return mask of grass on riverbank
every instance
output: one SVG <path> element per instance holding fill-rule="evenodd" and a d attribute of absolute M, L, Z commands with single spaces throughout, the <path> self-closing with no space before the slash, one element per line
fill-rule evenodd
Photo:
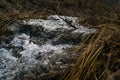
<path fill-rule="evenodd" d="M 62 80 L 120 80 L 120 14 L 106 12 L 110 14 L 106 16 L 107 15 L 100 16 L 96 13 L 88 9 L 81 9 L 77 8 L 77 6 L 74 7 L 75 3 L 72 6 L 70 2 L 68 6 L 68 4 L 69 0 L 66 0 L 66 1 L 62 7 L 59 12 L 62 15 L 73 15 L 80 17 L 80 24 L 86 25 L 89 26 L 97 26 L 102 29 L 101 30 L 99 33 L 100 34 L 95 34 L 91 36 L 88 37 L 84 45 L 79 45 L 81 46 L 74 51 L 73 52 L 74 54 L 79 50 L 81 54 L 75 62 L 74 66 L 73 67 L 69 73 L 64 76 L 63 76 Z M 21 4 L 15 3 L 19 5 L 17 6 L 16 7 L 8 2 L 8 0 L 1 0 L 0 13 L 0 35 L 3 35 L 8 32 L 7 31 L 6 26 L 13 22 L 17 19 L 36 18 L 45 18 L 46 16 L 47 15 L 52 14 L 56 14 L 51 8 L 51 10 L 46 8 L 35 10 L 27 11 L 27 8 L 25 11 Z M 70 6 L 70 5 L 73 7 L 65 8 L 63 7 Z M 99 13 L 99 9 L 95 9 L 98 11 L 95 11 Z M 22 10 L 17 10 L 17 7 Z M 103 14 L 104 14 L 104 12 L 100 12 Z M 33 7 L 29 6 L 27 7 L 31 7 L 31 8 Z M 23 0 L 24 3 L 25 0 Z M 56 3 L 55 5 L 57 5 Z M 22 0 L 21 1 L 22 3 Z M 78 5 L 79 7 L 79 4 Z"/>
<path fill-rule="evenodd" d="M 77 48 L 73 53 L 77 52 L 79 50 L 81 54 L 75 62 L 74 66 L 72 68 L 69 73 L 64 76 L 63 76 L 61 80 L 119 80 L 120 78 L 120 46 L 120 25 L 118 23 L 110 22 L 108 23 L 101 23 L 96 25 L 100 28 L 101 28 L 101 30 L 99 34 L 95 34 L 91 36 L 86 40 L 84 45 L 80 45 L 80 48 Z M 4 34 L 4 33 L 6 29 L 3 27 L 0 32 L 0 33 Z M 29 16 L 28 18 L 30 18 Z M 5 23 L 4 25 L 6 25 Z M 83 49 L 84 47 L 84 51 Z"/>
<path fill-rule="evenodd" d="M 103 28 L 102 28 L 100 33 L 96 35 L 94 35 L 90 38 L 87 39 L 86 44 L 87 45 L 85 49 L 83 50 L 82 51 L 83 46 L 82 48 L 83 45 L 80 45 L 80 48 L 76 49 L 77 52 L 79 50 L 81 54 L 76 61 L 73 67 L 69 73 L 62 78 L 62 80 L 120 80 L 120 35 L 120 28 L 117 27 L 119 26 L 111 25 L 106 25 L 106 28 L 105 25 L 106 24 L 100 26 L 105 28 Z"/>

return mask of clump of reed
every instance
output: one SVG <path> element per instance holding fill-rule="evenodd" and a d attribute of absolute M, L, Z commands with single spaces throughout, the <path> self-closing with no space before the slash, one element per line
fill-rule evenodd
<path fill-rule="evenodd" d="M 73 52 L 77 52 L 79 50 L 81 54 L 80 54 L 78 58 L 75 62 L 74 66 L 72 68 L 69 73 L 64 76 L 63 77 L 61 80 L 120 80 L 120 35 L 120 28 L 117 27 L 119 26 L 113 25 L 107 25 L 103 27 L 102 26 L 104 25 L 101 25 L 102 28 L 99 34 L 95 34 L 88 38 L 85 42 L 87 46 L 86 47 L 83 51 L 83 45 L 80 45 L 80 47 L 76 49 L 77 50 Z"/>

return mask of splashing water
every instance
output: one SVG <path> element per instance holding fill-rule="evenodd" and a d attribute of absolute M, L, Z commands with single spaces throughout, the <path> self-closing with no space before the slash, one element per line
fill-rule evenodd
<path fill-rule="evenodd" d="M 76 35 L 80 35 L 82 33 L 89 34 L 91 31 L 89 29 L 82 26 L 79 26 L 76 21 L 77 19 L 77 17 L 60 16 L 64 19 L 67 19 L 68 21 L 72 21 L 72 24 L 76 26 L 78 29 L 75 30 L 71 27 L 69 25 L 56 15 L 50 15 L 46 20 L 38 19 L 20 20 L 17 21 L 22 23 L 17 25 L 13 24 L 13 25 L 9 27 L 11 31 L 16 31 L 16 29 L 18 29 L 18 32 L 14 32 L 14 34 L 8 36 L 8 38 L 11 36 L 16 36 L 8 43 L 4 43 L 7 45 L 9 45 L 9 48 L 3 47 L 0 50 L 0 80 L 13 80 L 17 77 L 23 77 L 16 80 L 22 80 L 27 76 L 35 75 L 35 73 L 33 71 L 39 72 L 39 74 L 43 74 L 53 72 L 56 70 L 56 67 L 61 70 L 60 66 L 57 64 L 52 64 L 57 62 L 60 63 L 64 63 L 64 61 L 62 62 L 60 62 L 60 59 L 63 58 L 67 57 L 69 52 L 66 52 L 67 49 L 70 49 L 76 45 L 72 44 L 72 43 L 78 40 L 79 36 L 75 37 Z M 19 33 L 20 26 L 21 24 L 25 26 L 26 25 L 30 25 L 35 28 L 35 26 L 43 27 L 45 32 L 45 33 L 40 34 L 42 33 L 39 31 L 35 31 L 36 33 L 39 32 L 41 33 L 36 35 L 38 35 L 38 37 L 32 36 L 29 34 L 23 33 Z M 61 42 L 63 41 L 71 43 L 71 44 L 64 43 L 64 44 Z M 44 69 L 48 72 L 44 72 L 43 68 L 46 68 Z M 60 44 L 52 44 L 56 42 Z M 73 37 L 70 37 L 72 33 L 73 35 L 71 36 Z M 43 44 L 38 44 L 40 42 Z M 26 73 L 27 74 L 22 74 L 22 73 Z M 51 36 L 50 37 L 50 38 L 47 37 Z M 76 34 L 73 33 L 78 33 Z M 15 28 L 17 27 L 19 28 Z M 29 28 L 31 28 L 30 26 Z M 59 40 L 63 40 L 61 41 Z M 45 43 L 42 43 L 43 42 Z M 2 47 L 2 44 L 1 45 Z"/>

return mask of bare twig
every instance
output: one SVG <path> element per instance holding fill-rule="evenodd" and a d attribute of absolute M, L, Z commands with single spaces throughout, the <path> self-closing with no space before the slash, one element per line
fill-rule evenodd
<path fill-rule="evenodd" d="M 57 7 L 56 12 L 56 13 L 58 16 L 60 18 L 65 22 L 71 27 L 75 29 L 79 29 L 73 25 L 71 21 L 69 21 L 66 19 L 62 18 L 59 14 L 59 7 L 60 7 L 63 0 L 60 0 L 60 1 Z"/>

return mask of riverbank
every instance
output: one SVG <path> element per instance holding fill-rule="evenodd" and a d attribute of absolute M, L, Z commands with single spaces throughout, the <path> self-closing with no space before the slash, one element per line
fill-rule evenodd
<path fill-rule="evenodd" d="M 74 54 L 79 54 L 75 60 L 74 59 L 70 59 L 69 63 L 74 62 L 71 69 L 70 67 L 69 70 L 60 72 L 52 72 L 51 74 L 41 75 L 39 74 L 42 72 L 39 72 L 40 68 L 38 68 L 38 72 L 34 77 L 33 75 L 25 77 L 26 79 L 24 80 L 40 80 L 38 79 L 49 80 L 57 79 L 64 80 L 119 80 L 120 78 L 120 48 L 120 19 L 120 15 L 119 11 L 110 11 L 105 9 L 107 8 L 99 7 L 94 10 L 88 9 L 90 8 L 80 7 L 79 5 L 75 6 L 76 3 L 69 3 L 69 1 L 65 3 L 62 3 L 59 7 L 60 2 L 48 2 L 50 1 L 42 2 L 40 1 L 39 3 L 32 1 L 34 2 L 28 2 L 24 0 L 20 2 L 21 1 L 14 1 L 14 0 L 10 2 L 7 0 L 1 0 L 0 5 L 0 29 L 1 41 L 7 41 L 11 40 L 12 42 L 11 38 L 14 39 L 12 35 L 10 38 L 5 37 L 6 35 L 8 36 L 9 35 L 8 30 L 9 32 L 8 27 L 12 24 L 18 20 L 31 19 L 46 19 L 48 15 L 54 14 L 61 15 L 74 16 L 78 17 L 78 23 L 85 26 L 89 29 L 93 29 L 94 28 L 99 29 L 99 33 L 90 34 L 85 38 L 83 40 L 83 44 L 79 44 L 80 39 L 82 38 L 79 39 L 80 34 L 69 35 L 65 33 L 67 33 L 73 31 L 64 32 L 66 36 L 62 36 L 62 38 L 59 38 L 58 42 L 63 41 L 61 42 L 65 42 L 61 44 L 68 43 L 72 44 L 70 43 L 77 44 L 77 47 L 72 48 L 70 51 L 67 52 L 72 54 L 68 56 L 69 59 L 69 56 L 74 56 Z M 26 42 L 30 42 L 29 43 L 30 44 L 22 49 L 21 47 L 20 51 L 16 50 L 14 51 L 19 51 L 16 53 L 22 52 L 20 53 L 25 55 L 21 58 L 25 59 L 26 54 L 23 54 L 29 49 L 29 45 L 33 46 L 34 44 L 35 52 L 37 49 L 38 53 L 40 51 L 44 52 L 46 51 L 42 48 L 46 48 L 51 47 L 52 51 L 58 50 L 57 52 L 64 48 L 68 48 L 71 46 L 65 45 L 59 45 L 59 44 L 55 42 L 54 45 L 45 44 L 45 46 L 41 46 L 41 44 L 36 37 L 32 37 L 32 39 L 29 39 L 29 35 L 23 34 L 18 34 L 14 36 L 19 41 L 21 42 L 21 38 L 24 43 L 24 37 Z M 55 34 L 53 30 L 53 34 L 52 32 L 47 32 L 46 35 L 42 35 L 45 33 L 40 33 L 41 37 L 39 38 L 46 36 L 47 38 L 58 37 L 56 36 L 63 33 L 58 31 L 56 32 L 60 34 Z M 38 29 L 32 27 L 32 32 L 30 29 L 26 28 L 22 29 L 21 31 L 25 29 L 26 29 L 25 33 L 29 34 L 28 30 L 30 30 L 31 35 L 34 36 L 34 34 L 38 35 L 39 33 L 36 33 L 36 29 L 37 31 Z M 5 56 L 4 53 L 10 54 L 9 50 L 1 49 L 1 54 L 4 54 L 1 56 Z M 56 63 L 55 64 L 53 59 L 53 65 L 56 64 L 58 65 L 54 67 L 55 70 L 59 68 L 61 63 L 60 62 Z M 11 61 L 7 62 L 9 63 L 13 62 L 15 65 L 17 61 L 12 57 L 11 56 Z M 21 70 L 24 69 L 29 68 L 27 67 L 21 68 L 19 65 L 16 69 L 16 71 L 19 67 Z M 32 54 L 26 56 L 28 57 L 37 58 L 35 57 L 37 56 L 31 56 Z M 41 24 L 45 26 L 47 25 L 45 21 L 41 21 L 45 24 Z M 48 30 L 54 29 L 48 26 L 45 28 L 49 28 Z M 42 39 L 40 40 L 44 42 L 47 39 Z M 40 22 L 38 21 L 36 22 L 31 22 L 35 24 Z M 28 64 L 27 60 L 26 62 L 20 62 L 20 64 L 23 63 L 27 63 Z M 61 54 L 62 58 L 68 55 L 62 55 Z M 18 76 L 22 75 L 22 74 L 17 74 L 19 75 L 15 77 L 20 78 Z M 36 42 L 37 40 L 37 43 L 33 44 L 31 42 Z M 19 57 L 22 55 L 13 55 Z M 55 58 L 57 58 L 58 62 L 59 60 L 59 56 Z M 23 72 L 24 75 L 28 72 L 26 70 L 26 73 Z M 59 26 L 61 27 L 66 29 L 66 27 Z M 47 55 L 42 55 L 43 58 Z M 44 59 L 47 59 L 50 56 L 48 56 Z M 58 23 L 57 26 L 62 25 Z M 36 45 L 38 42 L 40 46 Z M 2 45 L 7 47 L 7 49 L 8 49 L 7 45 Z M 6 57 L 9 59 L 10 55 Z M 52 71 L 53 67 L 49 69 Z M 43 69 L 44 70 L 46 74 L 47 73 L 45 69 Z M 46 60 L 45 65 L 47 64 L 47 60 Z M 17 3 L 14 6 L 13 3 Z M 15 34 L 18 31 L 14 31 Z M 2 72 L 5 69 L 1 69 Z M 53 22 L 52 24 L 56 24 L 56 23 Z M 34 73 L 35 71 L 30 70 Z M 24 3 L 28 3 L 24 5 L 23 6 Z M 43 62 L 41 63 L 44 63 L 44 61 L 42 58 Z M 57 27 L 52 25 L 55 28 Z M 30 58 L 26 59 L 31 60 Z M 50 65 L 46 67 L 48 68 L 49 67 Z M 34 49 L 32 49 L 33 51 L 34 53 Z M 37 6 L 40 5 L 41 3 L 41 6 Z M 57 20 L 56 18 L 54 21 Z M 48 25 L 52 26 L 49 24 L 47 24 Z M 49 41 L 48 42 L 52 39 L 46 41 Z M 60 23 L 59 20 L 58 21 Z"/>

